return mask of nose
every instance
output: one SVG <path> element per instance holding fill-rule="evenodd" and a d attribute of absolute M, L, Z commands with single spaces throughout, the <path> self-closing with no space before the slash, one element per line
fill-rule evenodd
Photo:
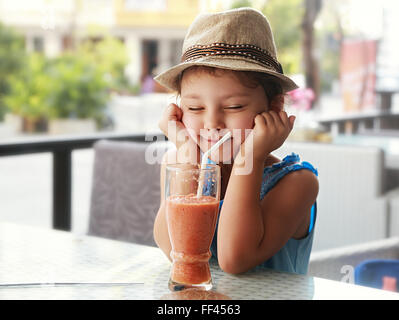
<path fill-rule="evenodd" d="M 218 110 L 209 110 L 206 114 L 204 120 L 204 129 L 213 130 L 220 130 L 225 128 L 224 117 L 223 112 L 222 112 Z"/>

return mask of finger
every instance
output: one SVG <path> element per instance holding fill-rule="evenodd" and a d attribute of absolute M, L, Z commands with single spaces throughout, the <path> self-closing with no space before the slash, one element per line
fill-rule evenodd
<path fill-rule="evenodd" d="M 287 126 L 288 124 L 289 126 L 289 121 L 287 113 L 283 110 L 282 111 L 281 110 L 279 114 L 281 121 L 282 119 L 283 124 Z"/>
<path fill-rule="evenodd" d="M 296 117 L 294 116 L 290 116 L 289 118 L 290 130 L 292 130 L 294 126 L 294 121 L 295 123 Z"/>
<path fill-rule="evenodd" d="M 177 108 L 179 107 L 175 104 L 173 103 L 170 103 L 167 107 L 167 111 L 170 112 L 172 112 Z"/>
<path fill-rule="evenodd" d="M 269 112 L 272 117 L 274 121 L 275 126 L 280 126 L 278 127 L 284 126 L 284 125 L 281 119 L 279 114 L 274 111 L 271 111 Z"/>
<path fill-rule="evenodd" d="M 160 126 L 162 130 L 166 135 L 172 139 L 174 139 L 173 137 L 177 136 L 177 133 L 182 130 L 186 128 L 185 127 L 182 121 L 183 113 L 181 109 L 176 105 L 176 104 L 173 103 L 169 104 L 165 111 L 165 113 L 163 117 L 164 118 L 161 122 Z M 177 130 L 177 132 L 173 131 Z"/>
<path fill-rule="evenodd" d="M 292 127 L 291 121 L 288 117 L 287 113 L 286 112 L 282 110 L 280 113 L 280 116 L 284 124 L 284 126 L 286 130 L 288 133 L 292 131 L 293 125 Z"/>
<path fill-rule="evenodd" d="M 170 104 L 169 104 L 167 109 L 168 119 L 172 120 L 181 121 L 182 115 L 183 115 L 182 111 L 176 104 L 172 103 Z"/>
<path fill-rule="evenodd" d="M 259 115 L 255 116 L 254 121 L 254 125 L 259 127 L 263 127 L 266 126 L 266 120 L 263 115 L 264 114 L 257 114 Z"/>
<path fill-rule="evenodd" d="M 265 119 L 266 123 L 266 124 L 269 128 L 274 129 L 276 127 L 275 120 L 270 111 L 268 112 L 263 112 L 262 114 Z"/>
<path fill-rule="evenodd" d="M 179 122 L 180 121 L 182 121 L 183 117 L 183 111 L 179 106 L 175 105 L 176 114 L 177 114 Z"/>

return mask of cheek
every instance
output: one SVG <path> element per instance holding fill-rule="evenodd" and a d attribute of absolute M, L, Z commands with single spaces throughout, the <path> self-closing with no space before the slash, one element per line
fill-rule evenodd
<path fill-rule="evenodd" d="M 254 115 L 250 114 L 235 120 L 236 121 L 231 121 L 230 125 L 228 126 L 233 129 L 233 133 L 235 140 L 235 144 L 239 145 L 244 142 L 250 131 L 254 126 L 254 122 L 255 114 Z"/>
<path fill-rule="evenodd" d="M 203 127 L 202 121 L 199 116 L 195 116 L 188 114 L 183 114 L 182 121 L 188 132 L 188 133 L 194 141 L 198 141 L 197 137 L 200 135 L 200 131 Z"/>
<path fill-rule="evenodd" d="M 239 117 L 236 117 L 229 119 L 228 127 L 235 129 L 252 129 L 254 125 L 254 119 L 256 115 L 251 113 L 250 114 L 246 114 Z"/>
<path fill-rule="evenodd" d="M 241 145 L 249 134 L 254 126 L 254 119 L 256 114 L 249 113 L 244 115 L 242 114 L 238 117 L 232 117 L 226 120 L 226 125 L 231 131 L 232 129 L 233 139 L 229 141 L 229 146 L 225 148 L 229 150 L 229 153 L 224 152 L 219 154 L 219 159 L 223 159 L 223 162 L 229 161 L 234 159 L 239 150 Z"/>
<path fill-rule="evenodd" d="M 202 120 L 199 117 L 191 115 L 185 114 L 184 113 L 182 120 L 182 121 L 186 128 L 191 129 L 191 131 L 193 131 L 197 134 L 199 134 L 200 130 L 203 126 L 202 124 Z"/>

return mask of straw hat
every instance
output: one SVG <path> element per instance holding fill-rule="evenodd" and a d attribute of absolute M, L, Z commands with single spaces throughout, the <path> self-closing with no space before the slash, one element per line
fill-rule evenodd
<path fill-rule="evenodd" d="M 238 71 L 252 71 L 264 73 L 275 77 L 282 87 L 284 93 L 299 87 L 291 79 L 284 75 L 281 65 L 277 59 L 276 49 L 270 25 L 267 19 L 261 12 L 251 8 L 240 8 L 217 13 L 205 13 L 198 15 L 190 27 L 183 42 L 181 63 L 159 74 L 155 79 L 160 84 L 172 90 L 176 91 L 178 87 L 179 75 L 186 69 L 192 66 L 207 66 Z"/>

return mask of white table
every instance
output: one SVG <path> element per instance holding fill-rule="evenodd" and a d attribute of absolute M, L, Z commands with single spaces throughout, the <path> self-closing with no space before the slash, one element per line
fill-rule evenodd
<path fill-rule="evenodd" d="M 183 294 L 171 294 L 167 286 L 171 264 L 158 248 L 87 236 L 77 236 L 71 233 L 4 223 L 0 223 L 0 300 L 11 299 L 181 299 Z M 391 292 L 369 288 L 318 278 L 271 271 L 251 272 L 240 275 L 225 274 L 217 265 L 212 264 L 211 269 L 214 285 L 212 292 L 200 296 L 196 293 L 189 297 L 200 299 L 220 297 L 234 299 L 399 299 L 399 294 Z M 35 283 L 46 283 L 48 284 L 39 286 Z M 83 282 L 87 284 L 76 284 Z"/>

